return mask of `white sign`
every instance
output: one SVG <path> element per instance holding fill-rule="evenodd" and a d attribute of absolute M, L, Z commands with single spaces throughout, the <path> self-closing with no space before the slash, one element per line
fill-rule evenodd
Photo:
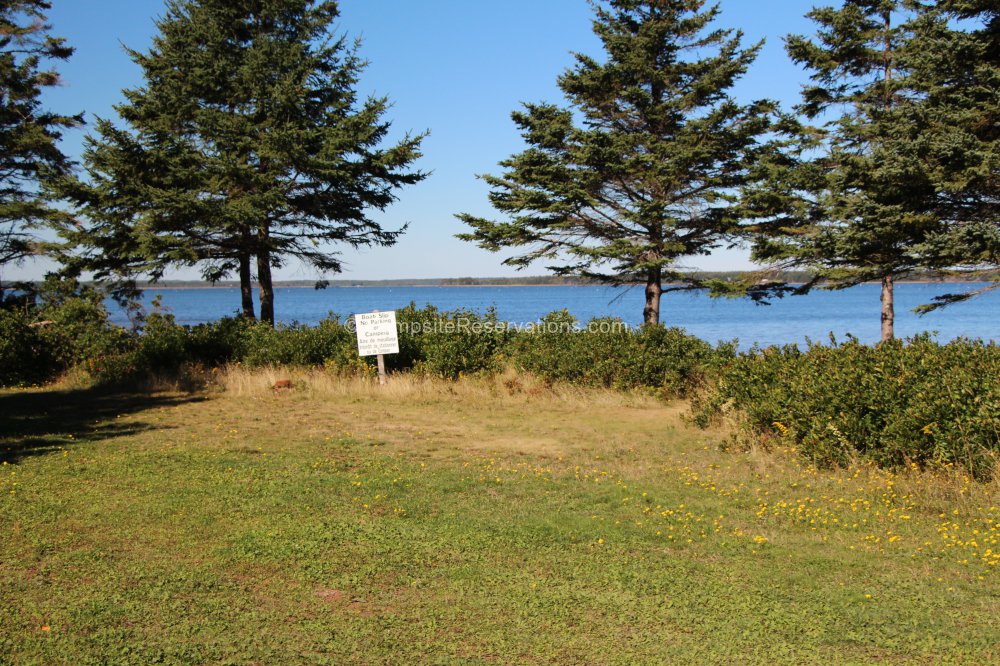
<path fill-rule="evenodd" d="M 385 354 L 394 354 L 399 352 L 395 311 L 363 313 L 354 314 L 359 356 L 367 356 Z"/>

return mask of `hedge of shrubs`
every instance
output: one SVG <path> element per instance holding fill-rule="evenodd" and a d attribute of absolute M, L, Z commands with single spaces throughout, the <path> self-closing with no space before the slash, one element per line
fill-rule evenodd
<path fill-rule="evenodd" d="M 549 314 L 530 330 L 512 330 L 501 323 L 494 312 L 449 311 L 412 305 L 397 311 L 401 353 L 386 357 L 390 371 L 411 371 L 451 378 L 478 373 L 493 373 L 512 367 L 552 380 L 626 390 L 645 389 L 666 396 L 691 396 L 694 420 L 703 426 L 725 415 L 755 442 L 784 441 L 819 463 L 842 463 L 860 455 L 887 466 L 957 463 L 984 477 L 997 470 L 1000 453 L 1000 350 L 995 344 L 964 340 L 941 345 L 924 336 L 870 347 L 852 339 L 840 344 L 772 347 L 737 354 L 735 342 L 711 345 L 676 328 L 648 327 L 637 330 L 611 319 L 595 320 L 582 327 L 566 310 Z M 234 317 L 190 327 L 177 325 L 171 315 L 155 311 L 128 330 L 110 324 L 102 296 L 94 291 L 55 285 L 43 292 L 33 308 L 0 308 L 0 385 L 38 384 L 74 368 L 85 370 L 96 384 L 122 383 L 156 373 L 172 373 L 188 363 L 208 367 L 238 362 L 249 367 L 280 365 L 324 366 L 336 372 L 374 374 L 374 357 L 358 358 L 351 324 L 332 314 L 315 326 L 291 325 L 274 328 Z"/>
<path fill-rule="evenodd" d="M 576 328 L 576 322 L 567 311 L 553 313 L 542 319 L 540 328 L 545 334 L 520 334 L 514 336 L 507 348 L 512 363 L 518 368 L 554 380 L 626 390 L 640 387 L 662 391 L 666 395 L 686 396 L 700 388 L 707 377 L 711 376 L 719 366 L 735 358 L 736 342 L 722 343 L 716 347 L 677 328 L 645 327 L 637 330 L 619 326 L 618 320 L 606 319 L 591 320 L 581 331 Z"/>
<path fill-rule="evenodd" d="M 897 340 L 871 347 L 852 339 L 840 344 L 833 340 L 830 345 L 810 344 L 804 351 L 795 345 L 750 350 L 723 367 L 710 387 L 695 400 L 694 417 L 702 425 L 724 413 L 732 414 L 754 442 L 784 441 L 818 463 L 843 463 L 859 455 L 885 466 L 956 464 L 985 479 L 997 471 L 1000 460 L 1000 348 L 992 343 L 962 339 L 941 345 L 924 335 L 905 341 Z"/>
<path fill-rule="evenodd" d="M 374 373 L 375 358 L 357 356 L 356 339 L 350 323 L 332 314 L 314 326 L 293 324 L 271 327 L 244 319 L 224 318 L 208 324 L 180 326 L 171 315 L 154 310 L 130 331 L 110 324 L 102 301 L 95 293 L 85 292 L 75 298 L 45 298 L 37 308 L 22 311 L 0 310 L 0 386 L 41 383 L 73 368 L 85 370 L 96 384 L 121 383 L 153 373 L 169 373 L 188 363 L 209 367 L 237 362 L 246 367 L 283 365 L 320 366 L 346 373 Z M 621 389 L 650 389 L 668 395 L 685 395 L 701 384 L 707 370 L 736 355 L 732 343 L 716 348 L 676 328 L 631 329 L 617 320 L 598 320 L 583 327 L 565 311 L 550 314 L 529 330 L 515 330 L 501 323 L 492 309 L 484 314 L 466 310 L 442 312 L 433 306 L 418 308 L 413 304 L 396 312 L 401 351 L 386 358 L 388 370 L 418 372 L 453 379 L 463 375 L 498 372 L 507 367 L 528 371 L 550 380 Z"/>

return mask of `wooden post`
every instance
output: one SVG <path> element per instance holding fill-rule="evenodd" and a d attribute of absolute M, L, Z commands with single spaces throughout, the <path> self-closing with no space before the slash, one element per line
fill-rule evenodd
<path fill-rule="evenodd" d="M 386 375 L 384 358 L 384 354 L 377 354 L 377 361 L 379 380 L 379 385 L 386 385 Z M 372 311 L 377 314 L 380 311 L 376 309 Z"/>

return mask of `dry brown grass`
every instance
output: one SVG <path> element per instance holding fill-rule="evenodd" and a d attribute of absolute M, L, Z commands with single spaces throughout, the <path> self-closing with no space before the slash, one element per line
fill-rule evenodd
<path fill-rule="evenodd" d="M 683 427 L 679 416 L 687 407 L 681 402 L 666 403 L 648 395 L 552 384 L 531 375 L 509 372 L 489 377 L 467 377 L 457 381 L 410 374 L 390 375 L 387 385 L 380 386 L 376 378 L 339 375 L 319 369 L 274 368 L 248 370 L 240 367 L 230 367 L 217 372 L 216 385 L 223 390 L 223 399 L 269 403 L 264 411 L 273 411 L 272 402 L 281 401 L 289 412 L 305 419 L 316 432 L 335 426 L 346 432 L 361 433 L 404 450 L 445 455 L 450 449 L 540 454 L 557 456 L 583 449 L 625 449 L 654 443 L 667 428 Z M 274 390 L 279 379 L 291 379 L 292 390 Z"/>
<path fill-rule="evenodd" d="M 275 384 L 282 379 L 291 379 L 294 393 L 314 397 L 341 397 L 412 401 L 450 399 L 468 401 L 501 402 L 505 404 L 571 403 L 604 406 L 650 407 L 662 404 L 655 397 L 644 394 L 581 387 L 563 383 L 552 383 L 535 376 L 510 370 L 497 375 L 480 377 L 466 377 L 456 382 L 431 376 L 409 373 L 389 375 L 386 385 L 379 385 L 377 378 L 354 375 L 344 375 L 317 368 L 293 368 L 275 367 L 248 369 L 238 366 L 227 366 L 216 373 L 214 382 L 228 394 L 258 398 L 275 393 Z"/>

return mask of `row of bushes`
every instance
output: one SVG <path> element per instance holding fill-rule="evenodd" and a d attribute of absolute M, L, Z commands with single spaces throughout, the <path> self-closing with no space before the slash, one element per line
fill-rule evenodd
<path fill-rule="evenodd" d="M 323 366 L 346 373 L 374 373 L 374 357 L 359 358 L 352 323 L 332 315 L 315 326 L 289 325 L 274 328 L 248 320 L 230 318 L 190 327 L 177 325 L 172 316 L 155 310 L 130 331 L 110 324 L 101 298 L 94 292 L 82 292 L 73 298 L 45 298 L 38 307 L 28 310 L 0 310 L 0 385 L 37 384 L 73 368 L 85 370 L 96 383 L 118 383 L 146 375 L 169 373 L 188 363 L 211 367 L 234 362 L 249 367 L 280 365 Z M 529 331 L 507 328 L 491 310 L 484 314 L 463 310 L 443 312 L 432 306 L 421 308 L 411 305 L 398 311 L 400 352 L 385 358 L 390 371 L 414 371 L 452 379 L 464 374 L 491 373 L 511 366 L 552 380 L 621 389 L 647 388 L 669 395 L 685 395 L 701 384 L 707 371 L 736 355 L 732 344 L 714 347 L 678 329 L 654 328 L 635 330 L 616 320 L 599 320 L 582 327 L 566 310 L 548 315 Z"/>
<path fill-rule="evenodd" d="M 926 336 L 869 347 L 852 339 L 840 344 L 774 347 L 737 353 L 734 342 L 713 346 L 676 328 L 651 327 L 635 330 L 616 320 L 595 320 L 583 328 L 565 311 L 551 313 L 531 331 L 507 329 L 492 312 L 450 311 L 410 306 L 397 312 L 401 351 L 386 358 L 390 371 L 412 371 L 450 378 L 514 367 L 552 380 L 620 389 L 647 389 L 662 394 L 692 397 L 694 420 L 703 426 L 722 417 L 732 418 L 751 441 L 765 443 L 779 438 L 819 463 L 843 463 L 860 454 L 884 465 L 959 463 L 983 477 L 996 469 L 1000 448 L 1000 350 L 995 344 L 964 340 L 941 345 Z M 211 367 L 233 362 L 252 367 L 277 365 L 324 366 L 343 373 L 374 373 L 374 357 L 358 358 L 352 323 L 332 315 L 315 326 L 294 325 L 273 328 L 233 317 L 192 327 L 178 326 L 170 315 L 155 311 L 129 330 L 109 324 L 102 297 L 94 291 L 53 289 L 33 309 L 0 309 L 0 385 L 40 383 L 72 368 L 84 369 L 96 383 L 117 383 L 156 373 L 171 373 L 187 363 Z"/>
<path fill-rule="evenodd" d="M 895 340 L 871 347 L 854 340 L 826 345 L 810 344 L 805 351 L 794 345 L 756 349 L 740 355 L 721 369 L 709 388 L 694 400 L 694 417 L 702 426 L 724 414 L 731 415 L 753 442 L 765 442 L 776 439 L 797 447 L 803 454 L 820 464 L 842 464 L 860 455 L 885 466 L 957 464 L 984 478 L 994 474 L 1000 461 L 1000 349 L 993 343 L 961 339 L 942 345 L 923 335 L 906 341 Z"/>

